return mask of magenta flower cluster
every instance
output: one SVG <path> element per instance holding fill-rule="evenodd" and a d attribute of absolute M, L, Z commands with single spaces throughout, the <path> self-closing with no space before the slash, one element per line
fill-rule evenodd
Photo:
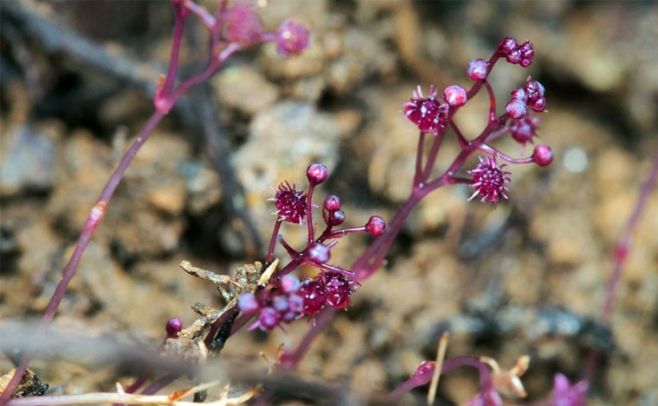
<path fill-rule="evenodd" d="M 371 216 L 363 226 L 343 228 L 336 228 L 343 224 L 346 218 L 340 198 L 335 195 L 328 195 L 324 200 L 321 208 L 324 230 L 316 236 L 313 212 L 313 196 L 316 186 L 326 182 L 329 176 L 328 167 L 319 163 L 314 163 L 307 168 L 306 175 L 309 185 L 307 190 L 302 190 L 286 182 L 282 183 L 276 192 L 273 200 L 277 211 L 277 216 L 266 262 L 271 263 L 274 257 L 274 249 L 277 242 L 281 244 L 291 258 L 291 262 L 282 269 L 274 273 L 268 286 L 255 292 L 245 292 L 238 297 L 238 307 L 243 313 L 256 316 L 257 320 L 252 324 L 252 328 L 258 328 L 264 331 L 270 331 L 284 323 L 289 323 L 302 317 L 315 315 L 325 308 L 344 309 L 350 304 L 351 295 L 358 286 L 351 271 L 329 263 L 331 259 L 331 250 L 337 243 L 340 238 L 352 233 L 366 233 L 378 238 L 386 231 L 386 224 L 380 216 Z M 301 250 L 294 249 L 279 232 L 282 223 L 306 224 L 307 228 L 306 246 Z M 290 273 L 304 264 L 317 268 L 319 272 L 313 277 L 308 277 L 301 280 Z"/>
<path fill-rule="evenodd" d="M 515 38 L 509 36 L 502 39 L 498 48 L 500 54 L 511 64 L 517 64 L 523 67 L 527 67 L 532 63 L 535 54 L 532 42 L 526 41 L 519 45 Z"/>
<path fill-rule="evenodd" d="M 416 163 L 415 188 L 438 187 L 448 183 L 468 183 L 473 190 L 470 200 L 478 196 L 482 202 L 496 203 L 509 198 L 510 172 L 504 170 L 507 164 L 519 164 L 534 163 L 540 166 L 547 166 L 553 161 L 553 153 L 548 145 L 536 145 L 531 156 L 523 158 L 512 158 L 491 145 L 492 141 L 506 135 L 523 145 L 534 142 L 539 126 L 539 118 L 530 114 L 546 112 L 547 106 L 544 86 L 538 81 L 528 77 L 524 85 L 511 91 L 511 95 L 505 106 L 505 110 L 500 116 L 496 110 L 496 98 L 488 81 L 489 73 L 497 61 L 502 59 L 525 68 L 531 64 L 535 54 L 533 45 L 529 40 L 519 44 L 513 37 L 505 37 L 500 42 L 496 50 L 489 60 L 478 58 L 471 61 L 465 72 L 474 83 L 469 91 L 458 85 L 450 85 L 444 89 L 442 98 L 438 97 L 438 89 L 431 84 L 427 97 L 419 86 L 415 89 L 410 100 L 403 105 L 403 113 L 419 130 L 422 137 L 428 134 L 434 136 L 433 145 L 427 158 L 433 162 L 436 158 L 443 138 L 448 130 L 452 129 L 463 152 L 455 160 L 447 173 L 433 181 L 426 179 L 431 175 L 430 164 L 424 170 L 420 161 Z M 453 120 L 453 115 L 473 97 L 482 88 L 486 88 L 490 101 L 489 118 L 488 125 L 478 137 L 470 139 L 463 135 Z M 476 167 L 468 171 L 470 179 L 461 178 L 455 175 L 455 168 L 459 169 L 471 153 L 476 151 L 483 153 Z M 423 140 L 419 144 L 418 158 L 423 159 Z M 499 161 L 506 162 L 500 166 Z"/>
<path fill-rule="evenodd" d="M 277 52 L 286 57 L 299 54 L 308 47 L 310 39 L 310 32 L 304 25 L 289 19 L 284 21 L 274 33 L 270 33 L 266 32 L 260 18 L 256 12 L 254 5 L 243 2 L 236 2 L 227 12 L 225 25 L 223 33 L 224 37 L 227 41 L 243 45 L 249 45 L 264 41 L 272 41 L 276 43 Z"/>

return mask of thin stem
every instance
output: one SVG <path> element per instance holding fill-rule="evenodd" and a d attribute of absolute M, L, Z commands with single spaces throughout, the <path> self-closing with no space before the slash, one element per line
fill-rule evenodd
<path fill-rule="evenodd" d="M 299 252 L 289 245 L 285 239 L 281 237 L 280 239 L 279 237 L 279 241 L 286 251 L 291 257 L 293 259 L 299 258 L 303 256 L 302 253 Z"/>
<path fill-rule="evenodd" d="M 356 274 L 356 281 L 362 281 L 370 277 L 382 264 L 385 257 L 393 242 L 401 230 L 403 225 L 411 212 L 428 192 L 425 188 L 421 189 L 418 188 L 413 190 L 406 202 L 400 208 L 392 220 L 387 226 L 385 233 L 376 240 L 353 264 L 351 268 Z"/>
<path fill-rule="evenodd" d="M 444 137 L 445 131 L 443 131 L 435 136 L 434 137 L 430 150 L 428 154 L 426 163 L 421 175 L 420 182 L 426 182 L 430 175 L 433 168 L 442 142 Z"/>
<path fill-rule="evenodd" d="M 172 44 L 167 74 L 166 73 L 165 81 L 160 92 L 159 91 L 161 97 L 168 97 L 175 82 L 178 70 L 178 66 L 181 43 L 182 43 L 183 31 L 187 13 L 183 12 L 178 8 L 181 6 L 174 6 L 175 17 L 173 38 L 172 39 Z"/>
<path fill-rule="evenodd" d="M 601 313 L 601 319 L 605 325 L 609 325 L 616 301 L 617 292 L 626 261 L 632 247 L 632 236 L 645 209 L 649 197 L 656 187 L 658 180 L 658 153 L 654 157 L 648 176 L 642 184 L 634 207 L 615 246 L 613 253 L 613 257 L 612 272 L 606 284 L 604 304 Z M 593 350 L 589 354 L 584 366 L 583 376 L 585 380 L 592 381 L 600 359 L 600 351 Z"/>
<path fill-rule="evenodd" d="M 616 294 L 623 270 L 630 251 L 632 247 L 632 235 L 637 226 L 641 216 L 645 209 L 649 197 L 655 188 L 658 178 L 658 153 L 653 159 L 649 174 L 642 185 L 634 208 L 629 218 L 615 247 L 613 257 L 613 270 L 606 286 L 606 294 L 601 319 L 608 325 L 615 305 Z"/>
<path fill-rule="evenodd" d="M 498 122 L 496 111 L 496 99 L 495 94 L 491 86 L 487 80 L 483 80 L 483 84 L 489 96 L 490 101 L 489 116 L 489 121 L 488 119 L 489 126 L 491 126 Z"/>
<path fill-rule="evenodd" d="M 330 308 L 325 308 L 318 318 L 313 321 L 314 324 L 301 341 L 296 349 L 290 352 L 286 351 L 281 358 L 281 368 L 284 370 L 294 370 L 309 350 L 313 341 L 324 329 L 332 319 L 336 311 Z"/>
<path fill-rule="evenodd" d="M 89 213 L 70 259 L 63 271 L 62 278 L 58 284 L 45 310 L 40 326 L 43 330 L 51 323 L 64 296 L 71 280 L 75 274 L 80 261 L 96 229 L 105 216 L 106 208 L 116 189 L 133 159 L 165 115 L 162 111 L 155 111 L 149 119 L 142 130 L 134 140 L 111 175 L 98 200 Z M 20 364 L 11 380 L 0 397 L 0 405 L 4 405 L 15 390 L 22 378 L 32 358 L 31 354 L 27 353 L 22 357 Z"/>
<path fill-rule="evenodd" d="M 468 356 L 455 356 L 444 361 L 443 366 L 441 370 L 441 374 L 445 374 L 456 368 L 463 366 L 473 367 L 478 370 L 480 378 L 481 390 L 489 389 L 492 385 L 491 373 L 487 365 L 485 364 L 476 357 Z"/>
<path fill-rule="evenodd" d="M 197 4 L 193 0 L 184 1 L 184 6 L 199 18 L 202 23 L 206 28 L 212 32 L 214 28 L 216 23 L 216 19 L 203 7 Z"/>
<path fill-rule="evenodd" d="M 413 182 L 413 185 L 418 185 L 421 181 L 420 177 L 422 170 L 422 164 L 424 148 L 425 138 L 425 133 L 421 131 L 419 135 L 416 155 L 415 170 Z"/>
<path fill-rule="evenodd" d="M 281 217 L 278 215 L 274 225 L 273 230 L 268 249 L 266 257 L 266 264 L 270 264 L 274 257 L 274 251 L 276 243 L 278 239 L 279 232 L 282 221 Z"/>
<path fill-rule="evenodd" d="M 516 164 L 523 164 L 534 163 L 532 156 L 525 158 L 513 158 L 497 149 L 486 144 L 481 144 L 479 148 L 482 151 L 492 155 L 500 158 L 505 161 L 509 163 Z"/>
<path fill-rule="evenodd" d="M 111 175 L 98 200 L 89 213 L 70 259 L 63 271 L 62 278 L 58 284 L 45 310 L 41 323 L 41 328 L 44 329 L 51 323 L 71 281 L 76 272 L 80 261 L 96 229 L 105 216 L 106 208 L 120 182 L 123 178 L 127 169 L 136 155 L 158 125 L 171 108 L 184 93 L 194 86 L 206 80 L 235 52 L 241 48 L 238 44 L 229 44 L 220 55 L 209 63 L 208 67 L 198 74 L 189 78 L 176 88 L 171 95 L 167 95 L 158 102 L 156 94 L 156 109 L 132 143 Z M 31 354 L 25 353 L 14 375 L 0 396 L 0 406 L 5 404 L 9 399 L 22 379 L 32 358 Z M 176 39 L 176 35 L 182 35 L 182 30 L 178 33 L 175 29 L 173 47 L 178 47 L 180 43 Z M 165 83 L 165 87 L 170 74 L 175 75 L 177 69 L 170 68 Z M 172 51 L 172 57 L 177 57 L 177 52 Z"/>
<path fill-rule="evenodd" d="M 312 208 L 312 198 L 315 187 L 315 184 L 310 184 L 308 190 L 306 200 L 306 212 L 307 234 L 307 245 L 310 247 L 315 240 L 314 233 L 313 217 Z"/>
<path fill-rule="evenodd" d="M 320 240 L 339 238 L 345 236 L 346 234 L 360 232 L 364 232 L 365 230 L 365 226 L 360 226 L 358 227 L 353 227 L 336 230 L 333 231 L 329 233 L 325 236 L 320 238 Z"/>
<path fill-rule="evenodd" d="M 468 146 L 469 142 L 466 138 L 453 120 L 450 120 L 450 125 L 452 129 L 455 133 L 457 137 L 457 140 L 461 148 L 464 148 Z"/>

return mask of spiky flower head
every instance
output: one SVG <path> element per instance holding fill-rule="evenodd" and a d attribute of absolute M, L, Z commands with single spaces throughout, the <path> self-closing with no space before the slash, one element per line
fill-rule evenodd
<path fill-rule="evenodd" d="M 497 163 L 496 159 L 488 156 L 484 157 L 479 157 L 479 163 L 476 167 L 468 172 L 472 177 L 472 182 L 470 186 L 475 190 L 469 201 L 478 196 L 482 202 L 498 203 L 501 197 L 508 200 L 509 189 L 506 187 L 511 181 L 509 172 L 504 171 L 505 164 L 501 165 Z"/>
<path fill-rule="evenodd" d="M 301 224 L 305 218 L 306 208 L 306 194 L 304 191 L 296 189 L 295 185 L 291 185 L 287 182 L 284 182 L 279 185 L 274 197 L 275 205 L 279 218 L 284 221 L 297 224 Z"/>
<path fill-rule="evenodd" d="M 405 116 L 418 127 L 419 130 L 425 133 L 438 134 L 440 130 L 446 127 L 449 109 L 449 105 L 440 101 L 437 97 L 437 90 L 434 86 L 430 86 L 428 97 L 424 97 L 421 87 L 419 85 L 413 93 L 410 101 L 404 104 L 403 108 Z"/>

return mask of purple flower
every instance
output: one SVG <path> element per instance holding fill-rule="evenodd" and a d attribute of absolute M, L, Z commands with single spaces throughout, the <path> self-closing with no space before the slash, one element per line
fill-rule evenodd
<path fill-rule="evenodd" d="M 274 198 L 275 204 L 279 218 L 287 222 L 301 224 L 304 219 L 306 211 L 306 193 L 300 190 L 297 190 L 294 185 L 293 186 L 286 182 L 280 184 Z"/>
<path fill-rule="evenodd" d="M 573 385 L 569 381 L 565 375 L 559 373 L 554 376 L 554 384 L 550 400 L 550 406 L 584 406 L 586 403 L 586 398 L 589 384 L 586 380 L 582 380 Z"/>
<path fill-rule="evenodd" d="M 509 172 L 502 170 L 506 165 L 499 165 L 494 158 L 488 157 L 479 157 L 479 163 L 475 169 L 468 171 L 472 178 L 472 182 L 470 186 L 474 189 L 474 194 L 468 199 L 471 200 L 477 196 L 480 196 L 482 202 L 487 202 L 498 203 L 501 197 L 508 199 L 508 195 L 509 191 L 507 186 L 510 182 Z"/>
<path fill-rule="evenodd" d="M 448 117 L 449 105 L 441 102 L 436 98 L 437 94 L 437 89 L 430 85 L 428 98 L 424 97 L 422 90 L 419 85 L 414 92 L 410 101 L 404 104 L 404 113 L 407 118 L 417 126 L 420 131 L 437 135 L 441 129 L 445 128 L 448 122 Z"/>

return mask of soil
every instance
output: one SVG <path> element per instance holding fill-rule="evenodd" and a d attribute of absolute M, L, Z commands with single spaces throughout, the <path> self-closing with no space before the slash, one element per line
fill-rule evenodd
<path fill-rule="evenodd" d="M 330 181 L 318 194 L 340 194 L 350 227 L 362 225 L 374 212 L 388 219 L 406 198 L 413 175 L 417 133 L 400 111 L 416 85 L 470 85 L 464 69 L 474 57 L 487 58 L 504 35 L 533 40 L 537 56 L 528 71 L 499 62 L 490 78 L 502 106 L 509 92 L 529 75 L 545 84 L 550 110 L 541 116 L 540 142 L 550 144 L 557 158 L 550 167 L 512 166 L 511 199 L 496 206 L 469 201 L 469 187 L 448 187 L 429 195 L 410 218 L 389 255 L 387 266 L 360 287 L 347 311 L 340 312 L 300 364 L 299 377 L 337 386 L 360 399 L 387 392 L 409 377 L 422 360 L 434 359 L 439 335 L 451 331 L 447 355 L 489 355 L 507 369 L 523 354 L 531 355 L 530 369 L 523 378 L 528 399 L 505 398 L 509 404 L 539 401 L 548 397 L 556 372 L 577 380 L 591 351 L 603 353 L 589 397 L 592 404 L 658 404 L 658 193 L 653 192 L 635 234 L 609 329 L 600 320 L 614 245 L 628 218 L 658 146 L 658 6 L 653 2 L 452 2 L 287 0 L 258 2 L 264 25 L 273 31 L 288 16 L 305 22 L 312 31 L 311 47 L 299 57 L 284 60 L 270 43 L 238 55 L 210 81 L 210 94 L 186 99 L 187 110 L 175 108 L 140 152 L 113 199 L 57 314 L 54 326 L 96 337 L 112 337 L 157 348 L 165 337 L 164 326 L 169 317 L 180 316 L 188 326 L 196 317 L 189 306 L 199 302 L 218 307 L 222 300 L 214 287 L 183 272 L 178 265 L 183 260 L 221 274 L 263 258 L 257 248 L 268 242 L 274 220 L 271 196 L 281 181 L 304 185 L 306 165 L 319 160 L 331 169 Z M 0 326 L 37 320 L 46 306 L 89 211 L 119 158 L 150 113 L 152 89 L 167 60 L 173 20 L 168 2 L 9 2 L 0 5 L 2 21 L 0 111 Z M 129 386 L 133 375 L 106 362 L 91 364 L 63 350 L 63 355 L 34 360 L 31 368 L 54 394 L 115 390 L 115 381 Z M 93 43 L 117 59 L 133 61 L 143 75 L 118 72 L 43 41 L 16 12 L 5 9 L 9 3 L 31 11 Z M 264 374 L 281 346 L 297 343 L 310 324 L 300 321 L 271 333 L 242 331 L 227 341 L 220 357 L 243 362 Z M 465 404 L 477 391 L 476 373 L 460 370 L 442 377 L 436 404 Z M 197 20 L 189 19 L 182 57 L 184 76 L 201 67 L 204 31 Z M 477 135 L 485 122 L 488 101 L 482 94 L 456 116 L 464 134 Z M 356 235 L 343 241 L 332 251 L 333 262 L 347 267 L 372 240 Z M 198 103 L 214 105 L 221 144 L 204 143 Z M 232 208 L 239 197 L 256 232 L 251 236 Z M 508 139 L 496 145 L 514 156 L 531 153 Z M 304 237 L 304 227 L 285 226 L 286 240 L 299 243 Z M 401 400 L 407 404 L 423 403 L 427 389 L 422 386 Z M 14 353 L 0 358 L 0 376 L 13 368 Z M 459 147 L 451 140 L 439 156 L 444 165 Z M 224 146 L 222 167 L 214 163 L 216 145 Z"/>

